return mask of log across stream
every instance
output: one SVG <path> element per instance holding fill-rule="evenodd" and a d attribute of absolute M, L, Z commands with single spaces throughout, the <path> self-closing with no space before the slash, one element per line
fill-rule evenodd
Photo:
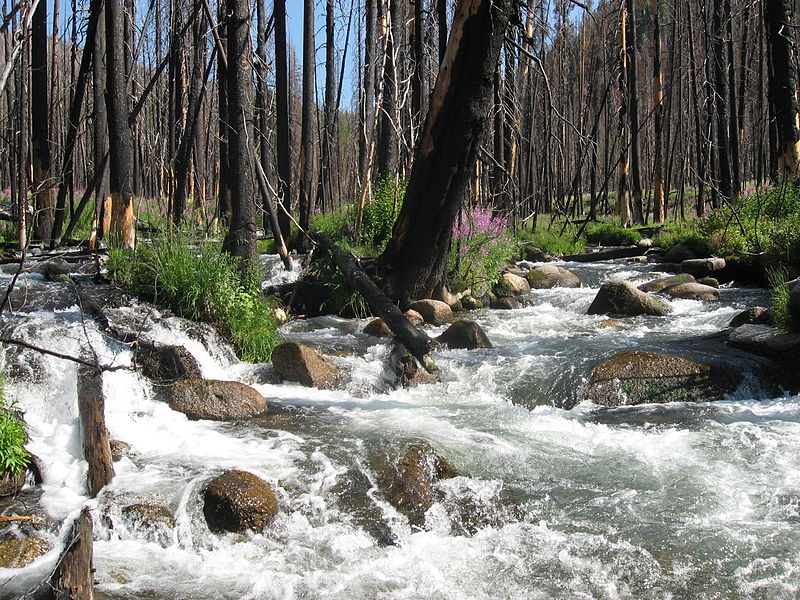
<path fill-rule="evenodd" d="M 319 347 L 345 373 L 340 390 L 318 390 L 275 380 L 269 365 L 243 365 L 211 330 L 140 304 L 107 309 L 115 329 L 139 331 L 146 340 L 184 346 L 197 360 L 205 378 L 247 382 L 268 399 L 266 414 L 234 422 L 194 421 L 168 407 L 160 389 L 137 372 L 122 369 L 102 375 L 109 438 L 119 441 L 113 480 L 90 500 L 80 439 L 77 365 L 25 349 L 3 350 L 9 390 L 26 412 L 33 451 L 44 464 L 44 484 L 5 504 L 2 514 L 37 514 L 45 523 L 6 522 L 1 534 L 42 537 L 52 549 L 22 569 L 0 569 L 0 598 L 16 598 L 49 576 L 76 516 L 87 505 L 93 522 L 95 594 L 100 598 L 211 599 L 328 598 L 645 598 L 792 598 L 800 594 L 800 460 L 800 403 L 797 396 L 765 395 L 763 383 L 749 377 L 721 403 L 680 403 L 608 409 L 581 400 L 592 366 L 623 349 L 667 351 L 686 339 L 719 331 L 745 306 L 765 302 L 764 290 L 723 288 L 718 301 L 670 300 L 671 316 L 628 318 L 615 324 L 586 312 L 601 283 L 609 279 L 644 280 L 653 265 L 612 263 L 566 265 L 582 279 L 584 288 L 532 291 L 519 311 L 481 310 L 471 313 L 491 338 L 494 349 L 435 351 L 440 381 L 410 389 L 390 389 L 389 344 L 360 332 L 368 320 L 322 317 L 285 324 L 282 336 Z M 29 306 L 5 319 L 2 332 L 77 357 L 90 343 L 107 364 L 131 365 L 131 350 L 80 318 L 73 301 L 48 293 L 40 276 L 28 276 Z M 204 484 L 229 468 L 249 471 L 271 484 L 280 506 L 277 517 L 260 533 L 212 533 L 204 521 L 201 494 Z M 436 449 L 460 474 L 435 482 L 432 505 L 413 526 L 394 506 L 381 480 L 412 444 L 422 441 Z M 445 328 L 426 328 L 432 338 Z"/>

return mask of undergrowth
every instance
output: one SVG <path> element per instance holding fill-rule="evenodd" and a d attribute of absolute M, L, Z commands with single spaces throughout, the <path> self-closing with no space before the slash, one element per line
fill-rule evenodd
<path fill-rule="evenodd" d="M 20 474 L 29 464 L 30 455 L 24 447 L 27 441 L 27 435 L 24 424 L 18 414 L 16 404 L 13 400 L 6 399 L 5 378 L 0 373 L 0 472 L 7 472 L 15 476 Z"/>
<path fill-rule="evenodd" d="M 170 309 L 182 317 L 207 322 L 213 325 L 233 343 L 240 358 L 250 362 L 267 362 L 274 347 L 278 344 L 277 323 L 273 315 L 274 301 L 261 296 L 258 273 L 250 272 L 243 282 L 238 273 L 236 259 L 222 251 L 221 243 L 205 241 L 193 242 L 185 233 L 171 232 L 154 244 L 140 244 L 136 251 L 121 249 L 110 250 L 107 268 L 110 275 L 124 287 Z"/>

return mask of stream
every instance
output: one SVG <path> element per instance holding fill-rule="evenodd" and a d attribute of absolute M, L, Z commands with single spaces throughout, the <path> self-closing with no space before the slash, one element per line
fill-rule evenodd
<path fill-rule="evenodd" d="M 288 323 L 281 328 L 282 337 L 318 346 L 347 374 L 344 390 L 324 391 L 274 381 L 271 366 L 242 364 L 210 328 L 177 318 L 143 303 L 108 309 L 108 318 L 164 345 L 183 345 L 198 359 L 206 378 L 237 380 L 253 386 L 269 400 L 267 415 L 238 422 L 191 421 L 166 405 L 146 377 L 123 369 L 103 375 L 109 437 L 131 444 L 131 452 L 114 464 L 117 475 L 96 500 L 87 500 L 77 415 L 75 363 L 26 351 L 6 352 L 7 394 L 17 399 L 29 426 L 30 448 L 44 463 L 44 483 L 3 504 L 3 515 L 33 509 L 53 523 L 36 534 L 49 540 L 54 549 L 22 569 L 0 569 L 0 599 L 15 598 L 44 579 L 52 569 L 71 520 L 86 503 L 94 509 L 96 598 L 103 599 L 719 599 L 800 598 L 800 403 L 797 396 L 766 397 L 759 380 L 750 377 L 725 401 L 605 409 L 580 399 L 593 366 L 625 348 L 670 351 L 685 341 L 719 332 L 744 307 L 766 302 L 763 289 L 723 288 L 718 303 L 671 299 L 672 316 L 624 318 L 618 326 L 599 327 L 608 317 L 585 314 L 601 283 L 609 279 L 647 280 L 663 275 L 646 263 L 609 262 L 592 264 L 560 263 L 582 278 L 584 288 L 531 291 L 522 310 L 480 310 L 471 313 L 493 342 L 494 349 L 438 351 L 439 383 L 392 391 L 386 362 L 390 345 L 360 332 L 368 320 L 321 317 Z M 104 364 L 129 365 L 133 356 L 126 346 L 103 336 L 89 317 L 84 320 L 66 288 L 60 301 L 40 275 L 30 274 L 16 285 L 25 288 L 29 304 L 3 322 L 4 334 L 75 357 L 92 348 Z M 438 483 L 441 495 L 417 530 L 388 502 L 376 482 L 377 465 L 419 439 L 427 441 L 465 475 Z M 281 512 L 261 534 L 211 534 L 203 518 L 200 491 L 210 478 L 229 468 L 248 470 L 270 483 L 279 498 Z M 174 516 L 174 524 L 144 527 L 123 508 L 137 503 L 165 506 Z M 275 283 L 297 275 L 280 273 L 278 259 L 267 257 Z M 0 274 L 3 290 L 13 275 Z M 445 328 L 427 328 L 435 336 Z"/>

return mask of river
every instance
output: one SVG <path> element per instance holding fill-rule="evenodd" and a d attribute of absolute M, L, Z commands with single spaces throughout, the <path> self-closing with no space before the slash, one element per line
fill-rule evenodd
<path fill-rule="evenodd" d="M 77 421 L 75 364 L 56 358 L 31 356 L 30 376 L 9 380 L 8 389 L 24 409 L 32 438 L 29 447 L 45 464 L 45 483 L 20 501 L 34 502 L 55 522 L 69 521 L 85 503 L 93 508 L 98 599 L 659 599 L 799 598 L 800 594 L 800 404 L 795 396 L 765 397 L 759 382 L 748 378 L 726 401 L 604 409 L 580 399 L 593 365 L 625 348 L 670 349 L 683 340 L 720 331 L 745 306 L 764 302 L 763 290 L 726 288 L 718 302 L 671 300 L 672 316 L 625 318 L 620 326 L 598 327 L 607 317 L 585 315 L 602 281 L 613 278 L 641 280 L 656 277 L 652 264 L 604 263 L 590 265 L 564 264 L 584 280 L 584 288 L 531 291 L 525 308 L 511 311 L 479 310 L 470 315 L 485 329 L 495 349 L 438 351 L 441 382 L 406 390 L 390 390 L 385 362 L 389 346 L 359 332 L 368 321 L 325 317 L 287 323 L 281 335 L 321 347 L 348 374 L 344 390 L 325 391 L 272 382 L 270 366 L 240 364 L 226 345 L 206 329 L 141 305 L 109 310 L 111 321 L 140 322 L 142 337 L 187 347 L 199 360 L 206 378 L 233 379 L 253 385 L 270 402 L 267 416 L 234 423 L 191 421 L 159 401 L 149 382 L 137 373 L 116 370 L 103 377 L 110 437 L 130 443 L 133 452 L 115 464 L 116 476 L 96 500 L 87 500 Z M 440 500 L 427 512 L 425 528 L 415 529 L 388 503 L 376 483 L 376 465 L 417 440 L 426 440 L 465 475 L 439 482 Z M 200 492 L 205 482 L 229 467 L 247 470 L 271 483 L 282 505 L 278 517 L 262 534 L 211 534 L 203 519 Z M 132 354 L 125 346 L 101 336 L 90 319 L 84 322 L 75 305 L 39 311 L 34 304 L 5 320 L 5 332 L 65 354 L 78 355 L 91 345 L 106 364 L 130 364 Z M 22 570 L 0 569 L 0 598 L 13 598 L 47 576 L 57 557 L 57 548 Z M 174 526 L 155 531 L 141 527 L 122 507 L 139 503 L 163 505 L 175 515 Z M 44 532 L 55 547 L 67 532 L 64 526 Z M 44 282 L 30 274 L 31 298 Z M 12 503 L 3 514 L 20 509 Z"/>

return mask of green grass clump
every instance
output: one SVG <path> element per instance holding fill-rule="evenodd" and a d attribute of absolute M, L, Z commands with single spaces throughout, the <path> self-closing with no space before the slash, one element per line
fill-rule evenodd
<path fill-rule="evenodd" d="M 606 221 L 601 221 L 594 223 L 588 223 L 585 229 L 585 238 L 588 243 L 598 244 L 608 246 L 618 246 L 631 245 L 635 244 L 643 238 L 637 230 L 622 227 L 620 224 Z"/>
<path fill-rule="evenodd" d="M 186 235 L 174 232 L 152 245 L 141 244 L 136 251 L 116 249 L 109 252 L 108 273 L 123 286 L 169 308 L 182 317 L 211 323 L 226 337 L 233 342 L 240 359 L 252 362 L 268 362 L 273 348 L 280 342 L 276 333 L 278 325 L 273 315 L 274 301 L 261 297 L 257 273 L 250 273 L 243 283 L 238 271 L 236 259 L 223 252 L 219 242 L 191 243 Z"/>
<path fill-rule="evenodd" d="M 566 229 L 562 235 L 560 228 L 544 228 L 540 227 L 533 231 L 522 229 L 515 231 L 515 237 L 525 246 L 530 245 L 551 255 L 558 256 L 577 254 L 581 253 L 585 251 L 585 242 L 583 236 L 576 240 L 574 237 L 574 231 L 570 228 Z"/>
<path fill-rule="evenodd" d="M 769 311 L 771 323 L 774 327 L 788 331 L 796 331 L 798 324 L 794 322 L 789 308 L 790 296 L 791 291 L 788 284 L 783 269 L 772 270 L 768 274 L 768 278 L 770 285 L 770 311 Z"/>
<path fill-rule="evenodd" d="M 9 473 L 15 477 L 28 467 L 30 455 L 24 447 L 27 442 L 27 435 L 24 424 L 17 414 L 15 402 L 7 400 L 5 390 L 5 378 L 0 375 L 0 471 Z"/>

